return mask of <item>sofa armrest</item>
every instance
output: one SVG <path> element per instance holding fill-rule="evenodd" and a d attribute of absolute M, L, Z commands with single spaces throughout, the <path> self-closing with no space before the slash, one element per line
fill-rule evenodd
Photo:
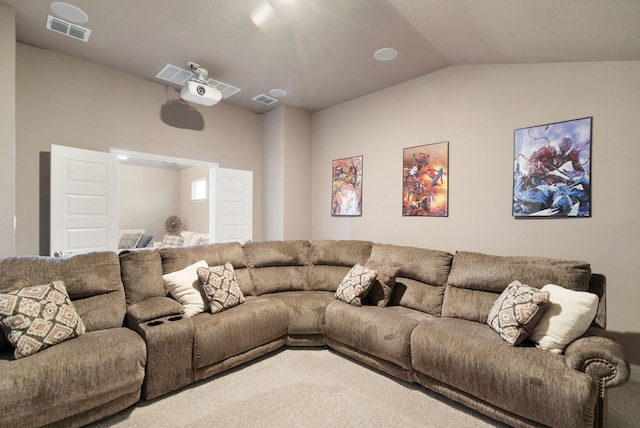
<path fill-rule="evenodd" d="M 167 316 L 182 314 L 184 309 L 180 303 L 168 297 L 153 297 L 129 306 L 127 310 L 127 325 L 133 328 L 138 324 L 151 320 Z"/>
<path fill-rule="evenodd" d="M 591 327 L 587 331 L 582 337 L 573 342 L 566 348 L 565 353 L 567 365 L 571 368 L 587 373 L 602 382 L 605 388 L 620 386 L 626 383 L 630 376 L 630 366 L 627 360 L 623 349 L 621 345 L 609 336 L 605 330 L 599 328 Z"/>

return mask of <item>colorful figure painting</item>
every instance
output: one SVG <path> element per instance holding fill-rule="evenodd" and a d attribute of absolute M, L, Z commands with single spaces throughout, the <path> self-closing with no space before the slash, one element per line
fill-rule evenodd
<path fill-rule="evenodd" d="M 356 156 L 332 161 L 332 199 L 331 212 L 332 216 L 362 216 L 362 190 L 363 160 L 363 156 Z"/>
<path fill-rule="evenodd" d="M 405 148 L 403 152 L 403 193 L 402 212 L 403 216 L 429 216 L 448 217 L 448 141 L 434 144 Z"/>
<path fill-rule="evenodd" d="M 592 117 L 585 118 L 514 130 L 514 145 L 513 206 L 512 213 L 514 217 L 589 217 L 591 213 L 591 149 Z"/>

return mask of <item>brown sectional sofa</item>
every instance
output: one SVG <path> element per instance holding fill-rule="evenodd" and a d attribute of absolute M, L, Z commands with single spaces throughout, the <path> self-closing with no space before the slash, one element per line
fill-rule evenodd
<path fill-rule="evenodd" d="M 296 241 L 217 244 L 213 245 L 95 254 L 63 260 L 16 258 L 0 262 L 0 290 L 5 290 L 26 277 L 35 282 L 56 279 L 70 280 L 69 292 L 83 319 L 108 318 L 109 322 L 96 323 L 91 332 L 21 360 L 0 359 L 0 411 L 9 416 L 0 425 L 33 426 L 53 423 L 76 425 L 98 419 L 134 404 L 140 394 L 147 399 L 155 398 L 268 353 L 283 346 L 325 346 L 393 376 L 419 384 L 512 426 L 602 426 L 606 420 L 606 389 L 626 383 L 630 371 L 621 346 L 606 335 L 604 276 L 592 274 L 587 263 L 527 257 L 502 257 L 466 252 L 455 253 L 361 241 Z M 590 330 L 559 355 L 529 345 L 509 346 L 485 321 L 494 301 L 514 278 L 537 288 L 551 282 L 574 290 L 595 292 L 599 298 L 598 312 Z M 182 305 L 167 295 L 161 275 L 178 271 L 203 259 L 211 267 L 231 262 L 246 302 L 216 314 L 208 312 L 185 318 Z M 391 266 L 398 273 L 388 307 L 367 303 L 359 308 L 335 299 L 335 289 L 355 263 Z M 43 393 L 42 379 L 52 377 L 70 392 L 64 410 L 58 408 L 63 397 Z M 12 373 L 20 363 L 37 373 L 19 389 L 18 399 L 7 395 L 19 380 Z M 95 359 L 74 353 L 83 342 L 101 333 L 103 338 L 90 352 L 106 351 Z M 72 357 L 84 363 L 72 375 L 81 380 L 77 384 L 61 378 L 60 367 Z M 99 385 L 99 391 L 89 400 L 80 400 L 78 396 Z M 45 401 L 45 410 L 33 415 L 34 402 Z M 59 362 L 43 368 L 30 358 Z M 111 360 L 108 373 L 102 374 L 105 355 Z"/>

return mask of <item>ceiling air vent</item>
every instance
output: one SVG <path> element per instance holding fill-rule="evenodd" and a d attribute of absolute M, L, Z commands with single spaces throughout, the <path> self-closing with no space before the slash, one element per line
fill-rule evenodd
<path fill-rule="evenodd" d="M 251 99 L 262 104 L 267 105 L 267 106 L 277 102 L 278 100 L 269 96 L 264 94 L 261 94 Z"/>
<path fill-rule="evenodd" d="M 164 80 L 175 85 L 182 86 L 191 78 L 195 77 L 195 75 L 192 71 L 184 69 L 168 64 L 154 77 Z M 223 99 L 225 99 L 240 91 L 241 89 L 225 83 L 213 79 L 209 79 L 205 82 L 210 86 L 211 86 L 219 90 Z"/>
<path fill-rule="evenodd" d="M 72 24 L 59 18 L 53 17 L 49 14 L 47 21 L 46 28 L 51 30 L 68 36 L 81 41 L 87 42 L 91 33 L 91 30 L 74 24 Z"/>

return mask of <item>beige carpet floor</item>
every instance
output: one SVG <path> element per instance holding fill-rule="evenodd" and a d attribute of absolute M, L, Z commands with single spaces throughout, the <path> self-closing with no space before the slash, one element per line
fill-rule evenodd
<path fill-rule="evenodd" d="M 153 426 L 157 428 L 190 427 L 390 427 L 498 427 L 505 426 L 415 384 L 401 381 L 359 364 L 330 350 L 286 348 L 222 374 L 151 401 L 143 401 L 111 417 L 90 425 L 92 428 L 113 427 L 132 428 Z M 628 423 L 640 421 L 639 402 L 620 394 L 616 397 L 612 394 L 609 417 L 611 428 L 633 427 Z M 639 388 L 634 391 L 636 400 L 640 395 Z M 625 403 L 621 407 L 616 405 L 619 401 Z"/>

